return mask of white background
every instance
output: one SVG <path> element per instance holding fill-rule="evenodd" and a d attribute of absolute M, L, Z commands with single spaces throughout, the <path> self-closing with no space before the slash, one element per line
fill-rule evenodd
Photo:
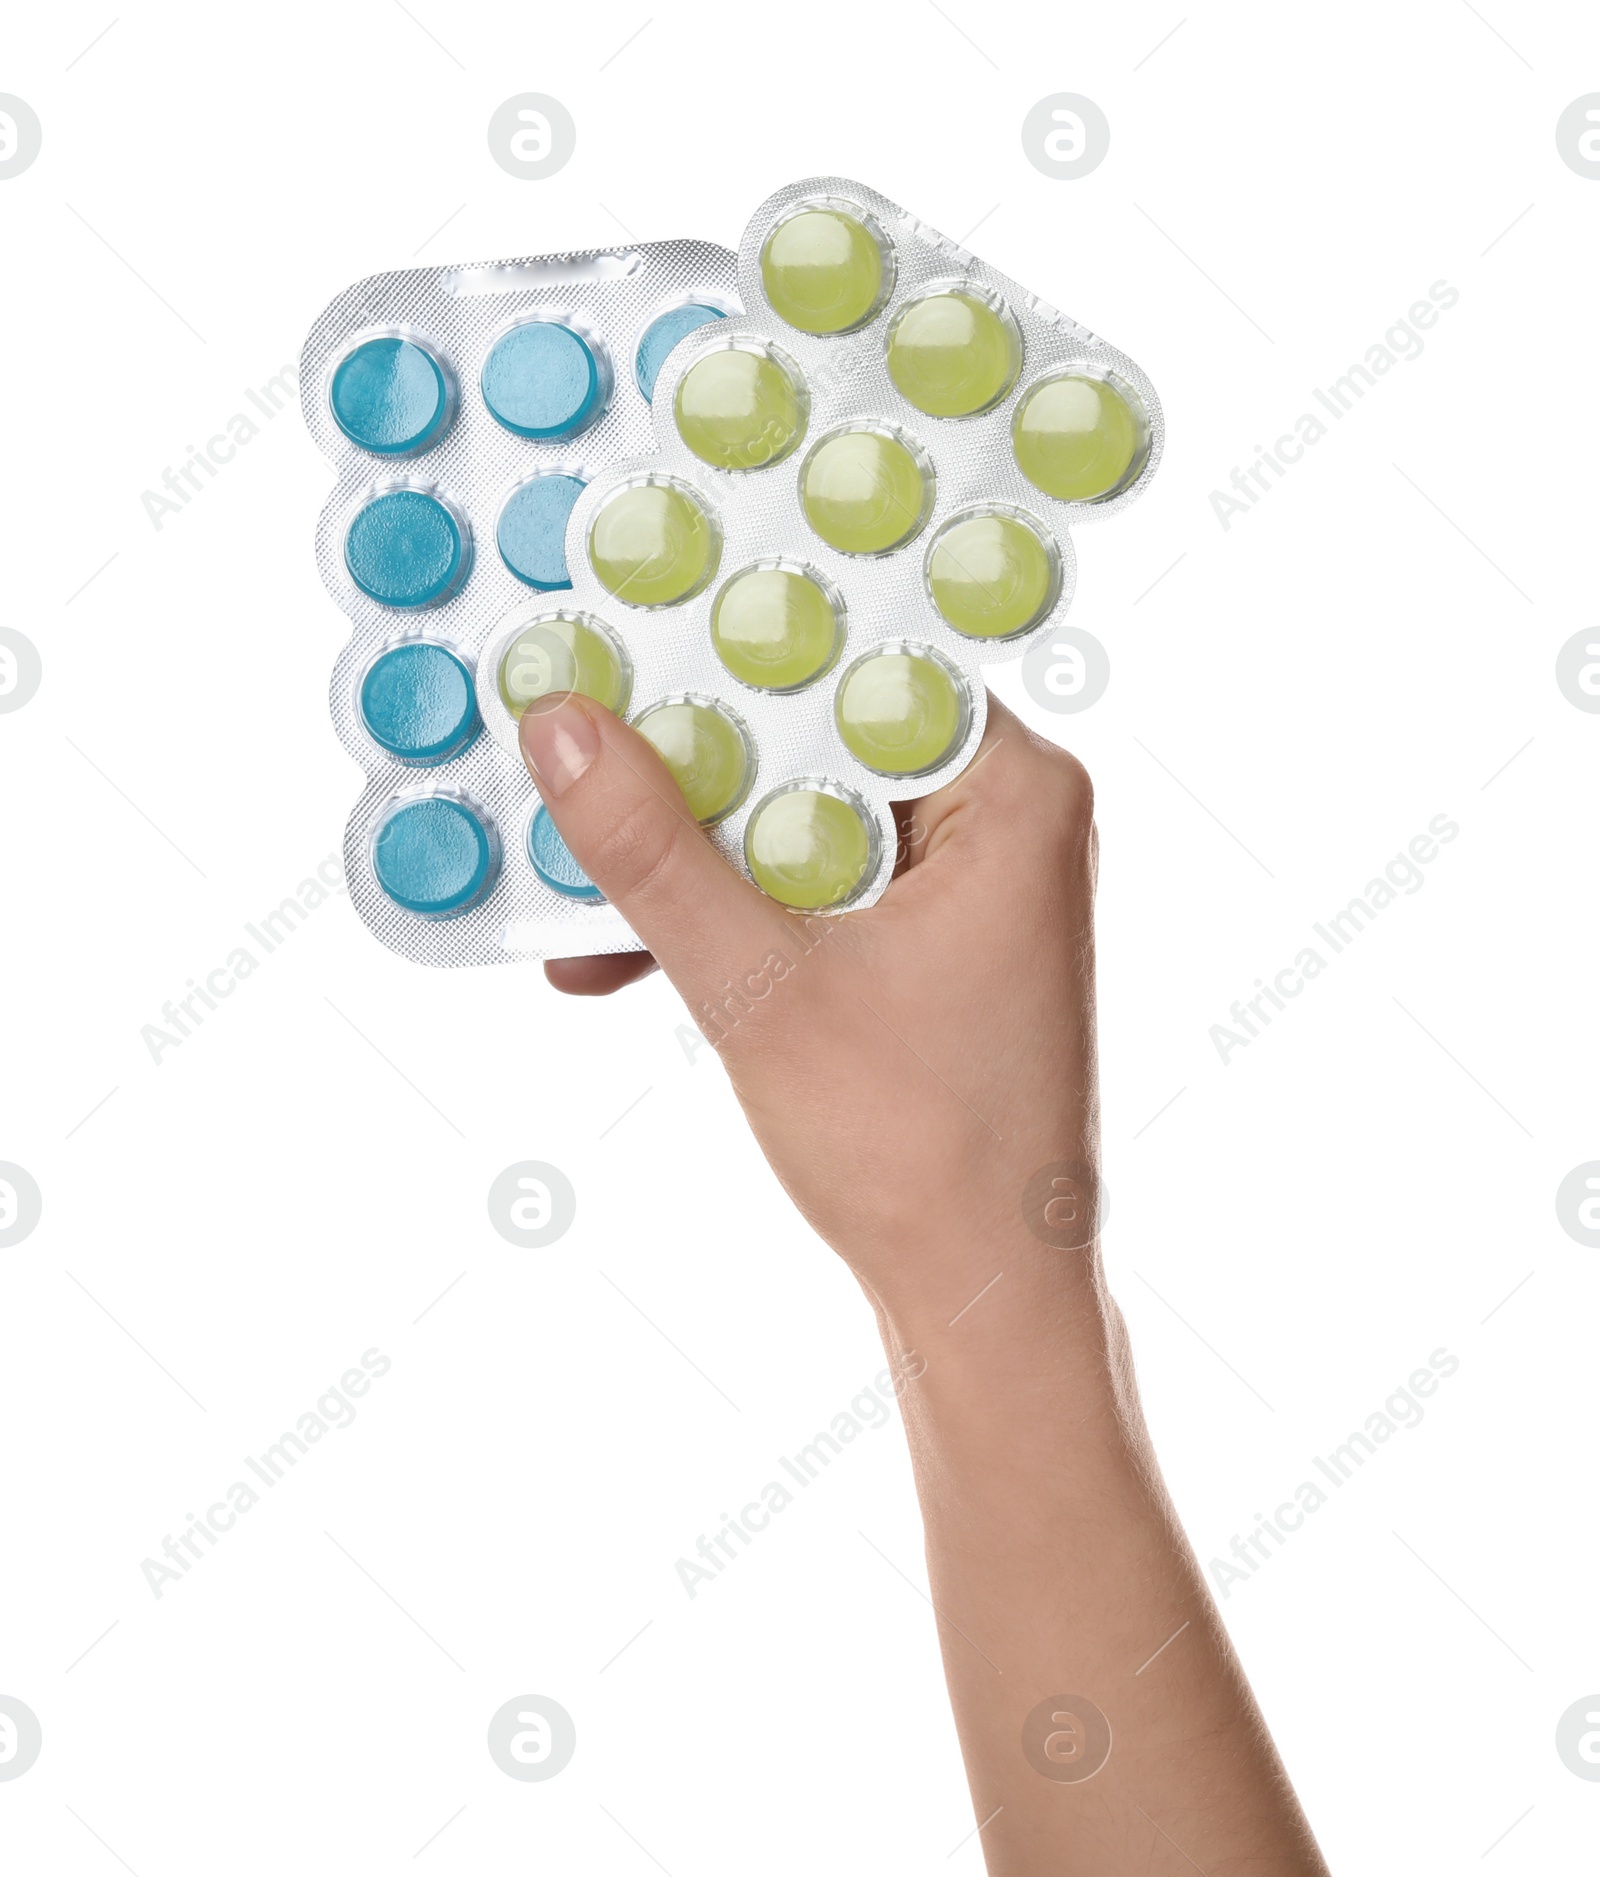
<path fill-rule="evenodd" d="M 43 689 L 0 725 L 6 901 L 1 1153 L 40 1182 L 43 1224 L 0 1258 L 0 1687 L 40 1715 L 44 1754 L 0 1799 L 6 1867 L 21 1872 L 382 1871 L 979 1871 L 922 1579 L 919 1523 L 897 1428 L 868 1433 L 693 1602 L 673 1567 L 882 1367 L 854 1283 L 792 1213 L 752 1146 L 711 1052 L 686 1060 L 676 997 L 659 979 L 606 1005 L 561 1001 L 534 967 L 439 975 L 398 961 L 335 899 L 157 1067 L 139 1032 L 335 849 L 359 779 L 326 722 L 326 679 L 347 625 L 316 579 L 310 536 L 330 475 L 290 409 L 158 533 L 139 497 L 281 367 L 332 293 L 373 270 L 692 234 L 731 243 L 770 189 L 819 170 L 861 176 L 981 253 L 1137 357 L 1162 391 L 1171 439 L 1156 483 L 1129 513 L 1081 533 L 1074 619 L 1110 649 L 1111 689 L 1084 715 L 1047 717 L 1003 668 L 997 693 L 1084 758 L 1099 787 L 1108 1256 L 1165 1470 L 1202 1560 L 1222 1553 L 1439 1347 L 1461 1364 L 1427 1409 L 1221 1607 L 1335 1869 L 1553 1873 L 1592 1858 L 1600 1793 L 1558 1760 L 1556 1718 L 1600 1685 L 1593 1507 L 1596 1263 L 1556 1222 L 1558 1181 L 1600 1151 L 1594 1084 L 1595 774 L 1600 724 L 1557 690 L 1556 649 L 1593 620 L 1596 185 L 1559 162 L 1555 118 L 1600 81 L 1600 19 L 1576 6 L 1057 7 L 810 4 L 803 9 L 359 4 L 141 8 L 67 2 L 8 22 L 0 76 L 43 120 L 43 155 L 1 190 L 6 624 L 42 648 Z M 394 1367 L 336 1432 L 158 1603 L 139 1565 L 373 1345 Z M 1207 1032 L 1440 813 L 1461 835 L 1267 1032 L 1223 1066 Z M 1268 496 L 1224 532 L 1208 499 L 1440 279 L 1460 302 Z M 489 1181 L 524 1157 L 558 1164 L 578 1190 L 577 1225 L 547 1251 L 516 1251 L 488 1223 Z M 578 122 L 577 156 L 552 180 L 515 181 L 489 160 L 487 117 L 520 90 L 554 93 Z M 484 1749 L 489 1714 L 521 1693 L 553 1696 L 576 1718 L 577 1756 L 547 1784 L 507 1780 Z M 1086 180 L 1051 181 L 1023 157 L 1023 114 L 1057 90 L 1087 93 L 1111 120 L 1110 157 Z"/>

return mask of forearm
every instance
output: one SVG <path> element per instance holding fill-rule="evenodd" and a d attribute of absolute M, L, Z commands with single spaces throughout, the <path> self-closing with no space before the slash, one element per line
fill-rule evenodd
<path fill-rule="evenodd" d="M 1308 1877 L 1325 1872 L 1162 1486 L 1143 1428 L 1119 1316 L 1086 1254 L 1051 1253 L 1019 1235 L 994 1261 L 1004 1275 L 955 1322 L 923 1302 L 876 1299 L 886 1344 L 915 1378 L 901 1400 L 926 1527 L 929 1575 L 951 1696 L 992 1877 L 1059 1877 L 1079 1869 L 1099 1877 L 1163 1867 L 1177 1850 L 1212 1877 Z"/>

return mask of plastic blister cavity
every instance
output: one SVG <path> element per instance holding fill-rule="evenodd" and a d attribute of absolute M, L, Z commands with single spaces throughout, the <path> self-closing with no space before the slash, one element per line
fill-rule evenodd
<path fill-rule="evenodd" d="M 440 788 L 390 801 L 370 827 L 369 856 L 374 876 L 390 902 L 421 920 L 451 920 L 479 903 L 493 887 L 502 863 L 500 841 L 494 821 L 476 802 L 462 792 Z"/>
<path fill-rule="evenodd" d="M 454 377 L 446 361 L 421 337 L 399 328 L 361 337 L 346 350 L 333 371 L 328 391 L 329 407 L 339 428 L 356 446 L 376 456 L 406 457 L 427 449 L 438 439 L 453 417 L 457 395 Z"/>
<path fill-rule="evenodd" d="M 369 736 L 386 755 L 409 767 L 430 767 L 445 763 L 465 749 L 481 730 L 472 669 L 453 648 L 435 641 L 412 638 L 387 647 L 374 658 L 362 675 L 357 701 L 359 717 Z"/>

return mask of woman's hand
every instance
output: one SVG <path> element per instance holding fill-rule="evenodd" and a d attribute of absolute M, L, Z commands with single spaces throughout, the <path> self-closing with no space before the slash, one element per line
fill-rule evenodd
<path fill-rule="evenodd" d="M 900 1397 L 926 1529 L 930 1588 L 984 1853 L 994 1877 L 1200 1869 L 1216 1877 L 1327 1877 L 1167 1497 L 1141 1420 L 1122 1321 L 1102 1282 L 1097 1239 L 1097 1112 L 1092 917 L 1096 849 L 1089 782 L 1080 765 L 991 702 L 985 740 L 963 776 L 904 811 L 901 867 L 879 904 L 860 912 L 804 919 L 782 909 L 729 868 L 700 831 L 651 746 L 603 709 L 575 698 L 522 721 L 522 747 L 552 816 L 576 858 L 659 961 L 722 1058 L 761 1146 L 793 1199 L 868 1290 L 896 1373 L 913 1382 Z M 650 957 L 630 954 L 549 964 L 558 988 L 591 993 L 614 989 L 651 969 Z"/>
<path fill-rule="evenodd" d="M 861 913 L 802 917 L 782 909 L 729 867 L 704 838 L 652 746 L 606 711 L 577 697 L 546 714 L 523 717 L 522 748 L 554 820 L 575 856 L 648 947 L 721 1057 L 762 1148 L 796 1205 L 873 1291 L 892 1307 L 953 1315 L 994 1272 L 996 1246 L 1025 1238 L 1041 1258 L 1060 1256 L 1028 1237 L 1022 1212 L 1030 1179 L 1050 1165 L 1083 1168 L 1083 1183 L 1046 1196 L 1055 1220 L 1088 1209 L 1097 1150 L 1092 921 L 1095 857 L 1091 786 L 1082 765 L 990 700 L 987 730 L 975 760 L 957 780 L 902 812 L 900 869 L 882 901 Z M 551 962 L 546 972 L 560 990 L 610 991 L 650 970 L 649 958 L 635 953 Z"/>

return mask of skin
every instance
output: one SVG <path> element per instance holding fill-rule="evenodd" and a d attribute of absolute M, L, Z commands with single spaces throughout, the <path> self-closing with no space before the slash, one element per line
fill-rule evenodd
<path fill-rule="evenodd" d="M 1091 782 L 1075 758 L 1034 735 L 992 699 L 980 754 L 956 782 L 902 810 L 900 865 L 882 901 L 862 912 L 805 921 L 770 902 L 711 848 L 651 747 L 602 708 L 575 697 L 521 721 L 522 752 L 564 840 L 649 952 L 548 963 L 550 983 L 573 995 L 607 994 L 661 966 L 717 1048 L 760 1146 L 797 1207 L 854 1272 L 875 1312 L 888 1357 L 909 1383 L 900 1399 L 925 1525 L 930 1588 L 982 1846 L 992 1877 L 1203 1870 L 1207 1877 L 1323 1877 L 1327 1874 L 1165 1490 L 1141 1415 L 1123 1320 L 1106 1287 L 1093 1226 L 1098 1148 L 1093 919 L 1096 849 Z M 1025 1195 L 1040 1169 L 1071 1162 L 1046 1214 L 1035 1192 L 1029 1228 Z M 1113 1744 L 1099 1770 L 1088 1702 L 1106 1716 Z"/>

